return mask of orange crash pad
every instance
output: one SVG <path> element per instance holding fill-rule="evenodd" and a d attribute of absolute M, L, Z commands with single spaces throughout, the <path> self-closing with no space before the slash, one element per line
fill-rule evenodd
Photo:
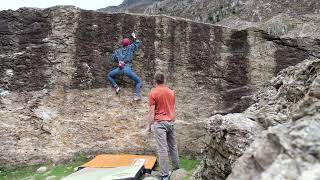
<path fill-rule="evenodd" d="M 137 155 L 125 154 L 113 155 L 109 154 L 105 154 L 103 155 L 99 155 L 90 161 L 82 165 L 81 167 L 100 168 L 112 168 L 124 166 L 128 166 L 132 165 L 139 159 L 145 159 L 145 161 L 144 165 L 145 169 L 150 170 L 155 166 L 156 161 L 156 157 L 154 156 Z"/>

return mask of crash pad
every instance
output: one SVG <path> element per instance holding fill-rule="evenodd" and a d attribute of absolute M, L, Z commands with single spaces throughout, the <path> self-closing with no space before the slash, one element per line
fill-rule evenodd
<path fill-rule="evenodd" d="M 145 159 L 136 159 L 136 160 L 133 165 L 113 168 L 89 168 L 91 167 L 84 168 L 62 179 L 63 180 L 135 180 L 142 176 L 144 173 L 144 167 Z"/>
<path fill-rule="evenodd" d="M 150 170 L 153 169 L 156 163 L 156 157 L 154 156 L 137 155 L 127 154 L 102 154 L 104 155 L 99 155 L 90 161 L 82 165 L 81 167 L 88 168 L 88 167 L 93 168 L 111 168 L 125 166 L 129 166 L 133 164 L 134 164 L 137 159 L 145 159 L 144 167 L 146 170 Z"/>

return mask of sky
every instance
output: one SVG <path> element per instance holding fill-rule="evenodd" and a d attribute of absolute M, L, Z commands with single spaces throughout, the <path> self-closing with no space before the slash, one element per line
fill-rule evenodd
<path fill-rule="evenodd" d="M 0 10 L 5 10 L 10 9 L 15 10 L 21 7 L 30 7 L 45 8 L 57 5 L 73 5 L 79 7 L 83 9 L 92 10 L 103 8 L 108 6 L 117 5 L 121 4 L 123 0 L 1 0 L 0 6 Z"/>

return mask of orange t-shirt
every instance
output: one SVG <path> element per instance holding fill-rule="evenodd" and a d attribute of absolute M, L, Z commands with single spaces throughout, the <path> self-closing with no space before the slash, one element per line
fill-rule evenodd
<path fill-rule="evenodd" d="M 153 88 L 150 93 L 149 96 L 149 106 L 151 106 L 155 105 L 155 121 L 161 121 L 165 120 L 167 121 L 171 121 L 175 120 L 175 95 L 174 91 L 173 91 L 164 85 L 157 85 L 157 87 Z"/>

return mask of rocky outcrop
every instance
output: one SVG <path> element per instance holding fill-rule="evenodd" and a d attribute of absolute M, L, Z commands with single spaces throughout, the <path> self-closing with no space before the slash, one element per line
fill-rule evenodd
<path fill-rule="evenodd" d="M 262 126 L 268 130 L 250 131 L 251 138 L 242 137 L 240 133 L 235 133 L 245 140 L 234 143 L 232 147 L 227 145 L 231 144 L 222 140 L 226 138 L 216 138 L 216 132 L 223 131 L 228 135 L 228 130 L 224 127 L 217 125 L 213 126 L 217 129 L 215 132 L 208 132 L 206 140 L 207 144 L 204 159 L 201 166 L 195 176 L 200 179 L 225 179 L 232 172 L 228 179 L 288 179 L 296 179 L 308 177 L 319 177 L 311 173 L 311 169 L 319 165 L 319 159 L 313 152 L 319 151 L 317 139 L 318 137 L 317 130 L 320 113 L 317 107 L 320 101 L 316 94 L 319 92 L 320 59 L 316 58 L 311 58 L 295 66 L 290 67 L 280 72 L 278 76 L 267 83 L 263 89 L 254 98 L 257 102 L 241 114 L 236 114 L 237 120 L 231 120 L 232 114 L 224 116 L 218 115 L 211 117 L 216 122 L 220 122 L 215 119 L 223 119 L 225 123 L 236 121 L 244 117 L 248 119 L 244 122 L 233 127 L 233 131 L 229 130 L 231 132 L 237 132 L 242 130 L 244 125 L 249 125 L 253 122 L 257 123 L 257 126 Z M 230 156 L 230 153 L 217 160 L 223 153 L 211 153 L 214 152 L 238 152 Z M 224 166 L 220 166 L 221 162 L 224 162 Z M 240 151 L 237 146 L 243 147 Z M 222 143 L 217 146 L 217 141 Z M 231 138 L 236 141 L 239 138 Z M 255 137 L 255 141 L 251 144 L 251 143 Z"/>
<path fill-rule="evenodd" d="M 283 159 L 278 162 L 275 160 L 279 153 L 278 151 L 289 151 L 290 148 L 294 148 L 295 144 L 285 149 L 277 147 L 282 143 L 277 140 L 270 139 L 269 135 L 273 137 L 274 131 L 289 131 L 287 126 L 293 121 L 293 114 L 297 112 L 296 103 L 302 103 L 313 87 L 312 83 L 319 72 L 317 62 L 319 59 L 320 48 L 318 43 L 320 38 L 319 29 L 319 16 L 315 14 L 310 14 L 300 15 L 309 12 L 305 11 L 296 11 L 296 14 L 279 14 L 264 22 L 259 23 L 255 22 L 248 22 L 234 16 L 226 19 L 216 24 L 221 26 L 242 29 L 255 28 L 263 30 L 268 33 L 263 38 L 284 46 L 289 46 L 293 48 L 290 52 L 294 57 L 295 49 L 304 50 L 311 58 L 303 63 L 296 66 L 290 67 L 280 72 L 277 77 L 266 83 L 259 93 L 252 98 L 255 103 L 246 110 L 241 115 L 254 121 L 266 129 L 273 127 L 265 132 L 263 136 L 257 138 L 256 142 L 249 148 L 248 152 L 242 151 L 238 157 L 245 153 L 234 166 L 234 160 L 229 160 L 229 165 L 237 167 L 232 172 L 231 179 L 250 179 L 254 178 L 261 179 L 277 179 L 275 178 L 286 179 L 287 175 L 294 179 L 305 177 L 317 177 L 306 169 L 312 169 L 314 165 L 306 165 L 307 168 L 302 168 L 305 172 L 297 173 L 294 170 L 292 176 L 290 174 L 291 170 L 286 165 L 281 172 L 278 167 L 282 167 L 281 163 L 286 163 Z M 216 172 L 213 167 L 209 168 L 211 164 L 206 162 L 215 160 L 215 158 L 211 153 L 206 153 L 205 159 L 196 177 L 204 179 L 221 179 L 221 173 L 225 179 L 231 171 L 230 168 L 225 168 L 224 171 Z M 279 58 L 288 51 L 279 50 L 274 56 Z M 314 106 L 312 102 L 304 107 L 307 111 Z M 269 173 L 267 168 L 274 163 L 274 171 Z M 278 133 L 276 138 L 281 139 L 288 135 Z M 301 157 L 297 156 L 290 159 L 294 162 Z M 301 117 L 308 115 L 301 113 L 306 110 L 300 109 Z M 235 148 L 226 147 L 225 151 L 230 151 Z M 287 65 L 294 62 L 290 60 L 284 63 Z M 315 116 L 319 116 L 319 112 L 314 111 Z M 303 162 L 297 162 L 298 166 L 302 166 Z M 207 145 L 205 149 L 210 149 L 210 145 Z M 318 13 L 315 11 L 310 11 L 310 13 Z M 275 158 L 269 159 L 269 155 Z M 219 165 L 214 165 L 214 167 L 219 167 Z M 277 178 L 275 174 L 280 174 Z M 307 8 L 303 5 L 302 9 Z M 291 124 L 288 127 L 295 126 Z M 211 145 L 216 143 L 207 143 Z M 272 38 L 268 37 L 272 34 Z M 315 164 L 319 163 L 315 160 Z M 206 135 L 210 138 L 212 136 Z M 309 127 L 309 124 L 305 126 Z M 264 173 L 269 175 L 263 175 Z"/>
<path fill-rule="evenodd" d="M 313 55 L 304 49 L 278 42 L 276 37 L 257 29 L 248 29 L 238 30 L 161 16 L 149 16 L 122 14 L 111 14 L 93 11 L 86 11 L 71 7 L 54 7 L 47 9 L 20 9 L 16 11 L 0 11 L 0 115 L 2 120 L 0 124 L 1 137 L 0 162 L 14 164 L 35 163 L 64 160 L 79 152 L 88 154 L 101 153 L 151 153 L 155 150 L 153 138 L 143 132 L 144 122 L 144 115 L 147 111 L 147 95 L 152 85 L 152 78 L 155 70 L 162 70 L 167 76 L 167 84 L 177 93 L 177 129 L 180 153 L 200 157 L 205 133 L 205 119 L 215 114 L 240 113 L 253 103 L 251 96 L 261 88 L 261 84 L 275 75 L 282 69 L 300 62 Z M 114 67 L 111 57 L 112 51 L 118 48 L 122 38 L 130 35 L 133 29 L 143 43 L 135 59 L 134 69 L 143 81 L 142 101 L 138 103 L 132 101 L 133 92 L 133 84 L 128 78 L 119 78 L 119 83 L 123 90 L 120 96 L 116 96 L 113 89 L 105 79 L 106 73 Z"/>
<path fill-rule="evenodd" d="M 285 123 L 291 120 L 292 113 L 295 112 L 295 107 L 296 103 L 301 101 L 309 91 L 311 86 L 312 80 L 317 72 L 314 68 L 311 62 L 306 61 L 305 63 L 292 67 L 290 67 L 280 72 L 278 76 L 272 80 L 266 86 L 266 88 L 263 93 L 262 91 L 257 98 L 258 102 L 250 107 L 245 112 L 250 118 L 260 123 L 263 127 L 267 128 L 276 125 Z M 316 57 L 311 59 L 317 59 Z"/>
<path fill-rule="evenodd" d="M 307 92 L 302 96 L 300 101 L 298 101 L 293 105 L 290 113 L 292 121 L 269 128 L 269 129 L 261 134 L 247 150 L 241 158 L 239 158 L 235 164 L 231 174 L 228 179 L 275 179 L 315 179 L 319 178 L 319 174 L 317 172 L 320 162 L 319 153 L 320 149 L 319 147 L 320 113 L 319 109 L 320 75 L 320 62 L 319 59 L 299 65 L 296 70 L 301 67 L 308 79 L 292 70 L 287 71 L 299 80 L 304 79 L 308 85 Z M 296 91 L 296 88 L 288 88 L 287 92 Z M 300 86 L 304 86 L 302 83 Z"/>
<path fill-rule="evenodd" d="M 230 174 L 231 170 L 231 166 L 242 154 L 246 149 L 252 142 L 257 134 L 264 130 L 257 122 L 253 121 L 246 117 L 242 114 L 229 114 L 225 116 L 220 115 L 216 115 L 208 119 L 207 126 L 207 133 L 205 141 L 207 143 L 205 148 L 203 152 L 205 155 L 200 169 L 196 175 L 197 179 L 208 179 L 221 180 L 226 178 Z"/>

